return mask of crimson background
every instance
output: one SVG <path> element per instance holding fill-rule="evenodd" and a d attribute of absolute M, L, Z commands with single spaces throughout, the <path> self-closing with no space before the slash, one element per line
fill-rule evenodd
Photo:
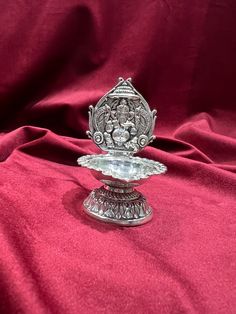
<path fill-rule="evenodd" d="M 1 313 L 212 313 L 236 313 L 235 261 L 236 253 L 235 175 L 236 167 L 235 111 L 236 95 L 235 81 L 236 69 L 236 2 L 232 0 L 148 0 L 142 1 L 106 0 L 82 0 L 6 1 L 0 0 L 0 169 L 1 173 L 0 188 L 0 307 Z M 143 156 L 166 163 L 169 170 L 167 175 L 154 177 L 139 189 L 148 197 L 155 213 L 153 221 L 145 226 L 130 229 L 101 224 L 87 218 L 82 211 L 82 202 L 91 189 L 99 185 L 86 170 L 76 167 L 77 156 L 99 151 L 86 137 L 85 132 L 88 125 L 88 105 L 93 104 L 114 85 L 118 76 L 132 77 L 135 86 L 158 112 L 157 140 L 142 152 Z"/>

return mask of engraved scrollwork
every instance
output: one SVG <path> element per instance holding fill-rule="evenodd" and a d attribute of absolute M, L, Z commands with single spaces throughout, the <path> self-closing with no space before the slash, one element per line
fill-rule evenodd
<path fill-rule="evenodd" d="M 103 139 L 103 134 L 101 132 L 97 131 L 93 134 L 93 139 L 95 143 L 99 145 L 103 143 L 104 137 Z"/>
<path fill-rule="evenodd" d="M 138 144 L 141 146 L 139 147 L 144 147 L 148 144 L 149 140 L 147 136 L 145 135 L 140 135 L 139 139 L 138 140 Z"/>
<path fill-rule="evenodd" d="M 90 106 L 89 119 L 89 126 L 90 130 L 87 133 L 102 150 L 117 151 L 134 153 L 148 145 L 154 138 L 152 134 L 154 129 L 156 116 L 156 109 L 151 112 L 147 103 L 141 95 L 136 91 L 131 83 L 131 79 L 123 80 L 125 79 L 120 78 L 118 83 L 111 91 L 101 98 L 95 107 Z"/>

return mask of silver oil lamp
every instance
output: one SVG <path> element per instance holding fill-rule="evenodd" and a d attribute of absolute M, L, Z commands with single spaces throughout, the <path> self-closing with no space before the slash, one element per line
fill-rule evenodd
<path fill-rule="evenodd" d="M 82 166 L 90 169 L 95 178 L 101 181 L 104 185 L 97 189 L 93 190 L 84 202 L 85 213 L 101 221 L 126 226 L 134 226 L 143 224 L 149 221 L 152 217 L 152 209 L 143 195 L 134 188 L 145 181 L 148 177 L 166 172 L 166 166 L 158 162 L 143 158 L 132 156 L 138 152 L 154 140 L 155 136 L 153 134 L 156 117 L 156 110 L 151 111 L 145 99 L 136 91 L 131 82 L 130 78 L 126 80 L 119 78 L 119 83 L 99 100 L 95 107 L 89 106 L 89 131 L 87 131 L 88 136 L 93 140 L 96 145 L 106 152 L 105 154 L 91 155 L 86 155 L 78 158 L 78 164 Z"/>

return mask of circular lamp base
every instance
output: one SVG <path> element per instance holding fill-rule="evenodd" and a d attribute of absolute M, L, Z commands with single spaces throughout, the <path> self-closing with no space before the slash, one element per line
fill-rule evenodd
<path fill-rule="evenodd" d="M 152 209 L 148 204 L 145 197 L 139 192 L 131 188 L 125 189 L 121 189 L 117 188 L 112 190 L 104 186 L 101 187 L 92 191 L 88 197 L 84 201 L 85 212 L 92 217 L 101 221 L 114 224 L 125 226 L 134 226 L 141 225 L 146 223 L 152 219 Z"/>

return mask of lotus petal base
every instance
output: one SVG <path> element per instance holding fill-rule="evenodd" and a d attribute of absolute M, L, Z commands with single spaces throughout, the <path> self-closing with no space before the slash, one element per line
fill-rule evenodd
<path fill-rule="evenodd" d="M 134 226 L 141 225 L 148 222 L 152 217 L 152 209 L 148 204 L 145 197 L 139 192 L 133 188 L 121 189 L 118 188 L 111 190 L 111 187 L 105 186 L 101 187 L 92 191 L 88 197 L 84 201 L 85 212 L 92 217 L 100 220 L 106 222 L 124 226 Z"/>

